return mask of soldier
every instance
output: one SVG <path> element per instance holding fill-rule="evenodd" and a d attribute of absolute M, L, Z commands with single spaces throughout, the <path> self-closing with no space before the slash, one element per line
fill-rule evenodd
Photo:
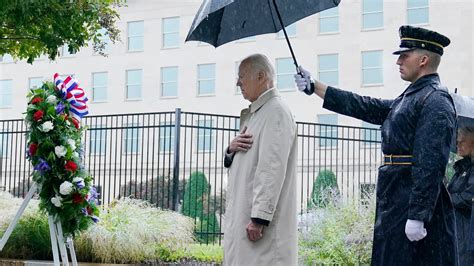
<path fill-rule="evenodd" d="M 436 32 L 417 27 L 401 26 L 399 32 L 401 41 L 399 50 L 392 53 L 398 56 L 397 64 L 402 79 L 411 83 L 400 96 L 392 100 L 378 99 L 359 95 L 338 89 L 313 80 L 310 73 L 300 67 L 301 75 L 294 75 L 298 89 L 309 94 L 315 93 L 324 100 L 323 107 L 338 113 L 350 116 L 374 124 L 381 125 L 382 135 L 382 150 L 384 154 L 384 163 L 379 169 L 376 196 L 376 219 L 374 227 L 374 233 L 372 257 L 372 265 L 457 265 L 456 239 L 453 207 L 443 181 L 445 170 L 448 160 L 451 140 L 455 130 L 456 116 L 453 102 L 446 88 L 441 85 L 437 71 L 444 48 L 451 42 L 448 38 Z"/>

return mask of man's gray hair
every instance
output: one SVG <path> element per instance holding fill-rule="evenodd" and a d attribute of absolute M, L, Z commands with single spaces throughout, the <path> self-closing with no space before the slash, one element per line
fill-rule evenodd
<path fill-rule="evenodd" d="M 474 127 L 470 126 L 465 126 L 467 127 L 460 127 L 458 130 L 458 134 L 463 136 L 466 137 L 470 138 L 474 140 Z"/>
<path fill-rule="evenodd" d="M 241 64 L 246 63 L 248 63 L 252 69 L 252 70 L 257 71 L 263 71 L 267 76 L 269 80 L 269 81 L 273 82 L 273 81 L 275 77 L 275 71 L 272 65 L 269 60 L 265 55 L 261 54 L 254 54 L 249 56 L 242 60 Z"/>

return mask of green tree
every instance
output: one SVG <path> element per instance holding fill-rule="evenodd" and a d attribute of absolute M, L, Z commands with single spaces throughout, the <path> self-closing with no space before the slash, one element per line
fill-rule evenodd
<path fill-rule="evenodd" d="M 333 198 L 334 194 L 339 194 L 336 176 L 331 170 L 327 169 L 320 171 L 316 179 L 313 184 L 313 188 L 312 190 L 311 197 L 308 203 L 308 209 L 312 209 L 317 208 L 326 207 L 334 197 Z"/>
<path fill-rule="evenodd" d="M 196 219 L 196 236 L 200 243 L 206 243 L 212 242 L 220 231 L 219 225 L 213 208 L 208 205 L 212 204 L 215 201 L 213 197 L 209 199 L 210 186 L 204 173 L 200 172 L 193 172 L 185 186 L 182 212 L 185 215 Z"/>
<path fill-rule="evenodd" d="M 104 29 L 111 42 L 119 41 L 119 29 L 114 25 L 119 16 L 114 7 L 120 6 L 120 0 L 72 0 L 68 1 L 60 0 L 0 0 L 0 55 L 9 54 L 16 59 L 26 59 L 28 63 L 32 63 L 34 59 L 45 53 L 51 60 L 55 59 L 58 53 L 58 48 L 67 44 L 70 53 L 78 52 L 81 47 L 87 46 L 89 41 L 93 43 L 94 51 L 102 55 L 106 43 L 100 30 Z"/>

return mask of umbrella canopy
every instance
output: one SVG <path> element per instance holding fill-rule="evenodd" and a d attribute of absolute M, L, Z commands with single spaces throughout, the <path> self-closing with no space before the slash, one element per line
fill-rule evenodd
<path fill-rule="evenodd" d="M 189 32 L 186 41 L 196 40 L 208 43 L 216 47 L 229 42 L 246 37 L 269 33 L 275 33 L 282 30 L 282 26 L 278 19 L 278 15 L 275 6 L 280 11 L 282 22 L 285 27 L 305 17 L 336 6 L 339 4 L 340 0 L 233 0 L 204 0 L 199 10 L 196 15 Z"/>
<path fill-rule="evenodd" d="M 335 7 L 339 4 L 340 0 L 204 0 L 195 17 L 185 41 L 200 41 L 208 43 L 216 47 L 226 43 L 246 37 L 269 33 L 275 33 L 283 29 L 291 52 L 296 64 L 296 60 L 293 53 L 284 28 L 285 27 L 305 17 L 330 8 Z"/>
<path fill-rule="evenodd" d="M 474 127 L 474 98 L 458 95 L 460 94 L 451 93 L 451 97 L 453 98 L 458 118 L 458 127 L 463 127 L 467 126 Z"/>
<path fill-rule="evenodd" d="M 453 99 L 457 114 L 457 128 L 468 127 L 474 127 L 474 98 L 469 97 L 460 95 L 455 93 L 451 93 L 451 96 Z M 451 151 L 456 152 L 456 139 L 454 138 Z M 457 134 L 454 135 L 457 136 Z"/>

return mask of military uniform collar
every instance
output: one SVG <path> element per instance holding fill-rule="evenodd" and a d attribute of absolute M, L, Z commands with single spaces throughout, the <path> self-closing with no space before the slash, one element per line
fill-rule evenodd
<path fill-rule="evenodd" d="M 272 98 L 277 97 L 279 96 L 278 92 L 275 88 L 271 88 L 258 97 L 257 100 L 250 104 L 249 109 L 250 109 L 250 113 L 253 113 L 260 109 L 266 102 Z"/>
<path fill-rule="evenodd" d="M 468 168 L 473 164 L 471 160 L 471 157 L 466 157 L 464 158 L 459 160 L 454 163 L 454 169 L 460 171 L 458 170 L 463 170 Z"/>
<path fill-rule="evenodd" d="M 408 87 L 407 88 L 403 94 L 405 95 L 410 94 L 417 91 L 426 86 L 430 84 L 438 84 L 439 86 L 440 82 L 439 76 L 437 73 L 433 73 L 421 77 L 413 83 Z"/>

